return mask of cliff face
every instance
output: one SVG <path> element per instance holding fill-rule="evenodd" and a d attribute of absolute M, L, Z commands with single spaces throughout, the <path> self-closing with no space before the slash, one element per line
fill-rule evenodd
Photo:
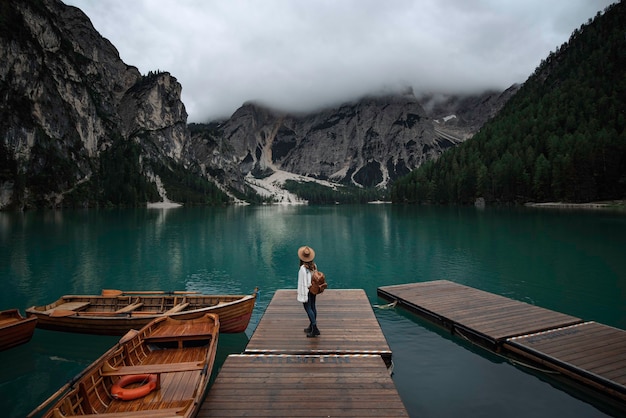
<path fill-rule="evenodd" d="M 320 179 L 366 187 L 385 186 L 392 180 L 409 172 L 428 159 L 435 158 L 447 147 L 454 145 L 451 141 L 438 138 L 434 131 L 432 121 L 412 94 L 401 96 L 369 98 L 316 113 L 299 116 L 280 114 L 252 104 L 245 105 L 236 112 L 221 127 L 224 142 L 228 144 L 231 157 L 238 160 L 241 172 L 263 177 L 276 169 Z"/>
<path fill-rule="evenodd" d="M 142 77 L 137 69 L 122 62 L 115 47 L 96 32 L 89 20 L 80 10 L 53 0 L 30 2 L 7 0 L 1 5 L 0 42 L 0 157 L 4 167 L 0 175 L 0 207 L 57 206 L 76 186 L 90 181 L 98 172 L 100 154 L 118 141 L 133 141 L 151 157 L 166 156 L 179 160 L 186 136 L 186 112 L 180 99 L 181 85 L 167 73 Z"/>
<path fill-rule="evenodd" d="M 319 177 L 367 187 L 378 186 L 385 186 L 400 175 L 406 174 L 426 160 L 438 156 L 447 145 L 435 137 L 431 121 L 426 115 L 422 107 L 412 95 L 403 96 L 361 100 L 357 103 L 343 106 L 333 112 L 323 112 L 312 117 L 290 121 L 291 132 L 296 133 L 295 138 L 282 137 L 273 145 L 274 159 L 289 171 L 298 171 L 302 174 L 311 173 Z"/>
<path fill-rule="evenodd" d="M 454 100 L 436 108 L 422 98 L 419 102 L 410 91 L 403 95 L 367 98 L 335 108 L 304 115 L 282 114 L 251 103 L 243 105 L 227 121 L 187 126 L 187 115 L 181 99 L 181 85 L 168 72 L 141 75 L 137 69 L 122 62 L 114 46 L 98 34 L 87 17 L 78 9 L 54 0 L 25 1 L 5 0 L 0 3 L 0 209 L 43 207 L 144 204 L 148 201 L 174 200 L 189 203 L 223 203 L 236 196 L 245 200 L 256 193 L 251 185 L 275 172 L 282 171 L 315 179 L 367 187 L 383 187 L 471 135 L 481 123 L 439 118 L 442 113 L 458 111 L 461 116 L 463 106 L 476 108 L 479 116 L 488 113 L 474 102 Z M 454 130 L 446 130 L 441 121 L 454 125 Z M 421 103 L 429 105 L 427 113 Z"/>

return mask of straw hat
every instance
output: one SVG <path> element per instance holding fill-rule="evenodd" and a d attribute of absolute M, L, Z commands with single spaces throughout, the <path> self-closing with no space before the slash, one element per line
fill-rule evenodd
<path fill-rule="evenodd" d="M 313 260 L 315 256 L 315 251 L 311 248 L 307 246 L 303 246 L 298 249 L 298 253 L 299 259 L 305 262 L 309 262 Z"/>

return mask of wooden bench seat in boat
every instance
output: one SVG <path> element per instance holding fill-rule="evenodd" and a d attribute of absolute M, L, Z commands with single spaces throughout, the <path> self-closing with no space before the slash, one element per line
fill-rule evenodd
<path fill-rule="evenodd" d="M 79 316 L 88 316 L 92 317 L 105 316 L 113 317 L 125 314 L 138 315 L 158 315 L 160 312 L 152 311 L 135 311 L 132 309 L 123 308 L 117 311 L 78 311 L 73 313 Z M 66 312 L 69 313 L 74 311 L 66 311 L 64 310 L 60 312 Z M 140 307 L 138 306 L 133 308 L 136 309 Z"/>
<path fill-rule="evenodd" d="M 63 303 L 53 308 L 46 311 L 44 312 L 49 314 L 50 313 L 56 310 L 58 310 L 77 311 L 90 305 L 90 304 L 89 300 L 85 302 L 69 302 Z"/>
<path fill-rule="evenodd" d="M 179 335 L 174 334 L 168 335 L 169 334 L 149 336 L 143 340 L 147 343 L 160 343 L 164 342 L 177 341 L 181 342 L 185 341 L 206 340 L 210 340 L 212 337 L 212 335 L 204 333 L 198 334 L 192 333 L 187 334 Z"/>
<path fill-rule="evenodd" d="M 138 303 L 134 303 L 127 306 L 123 308 L 119 309 L 114 312 L 116 314 L 124 313 L 128 313 L 133 311 L 143 306 L 143 303 L 139 302 Z"/>
<path fill-rule="evenodd" d="M 21 320 L 18 318 L 12 317 L 10 318 L 4 318 L 0 319 L 0 326 L 3 326 L 18 322 Z"/>
<path fill-rule="evenodd" d="M 181 311 L 185 309 L 189 306 L 189 303 L 187 302 L 183 303 L 181 303 L 176 305 L 172 308 L 165 312 L 164 313 L 165 315 L 170 314 L 176 313 Z"/>
<path fill-rule="evenodd" d="M 211 340 L 213 336 L 213 329 L 205 329 L 200 332 L 192 328 L 175 326 L 173 327 L 162 327 L 144 338 L 144 342 L 150 344 L 173 342 L 178 342 L 179 348 L 183 348 L 184 342 L 193 341 L 205 341 L 207 342 Z"/>
<path fill-rule="evenodd" d="M 127 366 L 113 367 L 107 364 L 103 366 L 101 374 L 103 376 L 118 376 L 140 374 L 152 374 L 169 373 L 191 371 L 201 370 L 205 367 L 203 362 L 192 361 L 192 362 L 169 363 L 159 364 L 151 364 L 132 366 Z"/>
<path fill-rule="evenodd" d="M 178 413 L 184 411 L 185 408 L 177 407 L 179 408 L 172 408 L 148 410 L 132 411 L 108 413 L 76 415 L 64 415 L 59 412 L 58 408 L 53 411 L 53 417 L 56 418 L 90 417 L 107 418 L 126 418 L 124 417 L 133 418 L 133 417 L 140 418 L 144 417 L 151 418 L 179 418 L 182 416 Z"/>

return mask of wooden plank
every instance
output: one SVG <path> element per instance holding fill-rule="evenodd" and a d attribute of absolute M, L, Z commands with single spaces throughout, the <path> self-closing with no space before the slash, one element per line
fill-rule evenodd
<path fill-rule="evenodd" d="M 203 362 L 180 362 L 178 363 L 152 364 L 147 364 L 132 366 L 122 366 L 115 368 L 109 368 L 101 372 L 101 376 L 118 376 L 140 374 L 170 373 L 202 370 L 205 365 Z"/>
<path fill-rule="evenodd" d="M 378 294 L 385 299 L 398 301 L 399 303 L 451 329 L 455 328 L 473 335 L 485 345 L 499 345 L 507 338 L 514 336 L 537 332 L 553 328 L 566 326 L 582 322 L 580 318 L 542 308 L 530 304 L 444 280 L 379 287 Z"/>
<path fill-rule="evenodd" d="M 384 362 L 379 355 L 282 355 L 258 354 L 229 355 L 222 367 L 201 408 L 198 417 L 242 417 L 247 416 L 266 417 L 408 417 L 407 413 Z"/>
<path fill-rule="evenodd" d="M 181 311 L 187 308 L 190 304 L 191 303 L 186 302 L 184 303 L 180 303 L 176 305 L 172 308 L 168 310 L 164 313 L 166 315 L 176 313 Z"/>
<path fill-rule="evenodd" d="M 66 302 L 44 312 L 44 313 L 48 313 L 48 314 L 55 310 L 71 310 L 76 311 L 86 307 L 91 303 L 87 301 L 83 302 L 79 301 L 77 302 Z"/>
<path fill-rule="evenodd" d="M 540 362 L 545 366 L 558 370 L 574 379 L 591 385 L 626 400 L 626 331 L 591 321 L 571 326 L 517 337 L 508 339 L 504 347 L 518 354 Z"/>
<path fill-rule="evenodd" d="M 307 338 L 303 330 L 310 324 L 302 304 L 296 300 L 296 290 L 277 290 L 258 325 L 245 350 L 246 354 L 276 353 L 287 354 L 372 354 L 377 353 L 383 356 L 386 361 L 390 361 L 391 351 L 381 330 L 369 301 L 364 291 L 360 289 L 334 290 L 326 291 L 317 297 L 318 323 L 321 335 L 315 338 Z"/>
<path fill-rule="evenodd" d="M 143 306 L 143 303 L 139 302 L 137 303 L 131 304 L 125 307 L 119 309 L 114 312 L 114 313 L 118 314 L 123 313 L 128 313 Z"/>

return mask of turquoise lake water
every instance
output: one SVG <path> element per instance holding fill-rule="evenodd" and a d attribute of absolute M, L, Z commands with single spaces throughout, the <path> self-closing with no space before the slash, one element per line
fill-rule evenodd
<path fill-rule="evenodd" d="M 0 213 L 0 309 L 21 308 L 48 303 L 65 294 L 99 294 L 102 288 L 130 290 L 156 289 L 197 291 L 209 293 L 251 293 L 256 285 L 262 290 L 247 333 L 220 336 L 218 366 L 228 354 L 242 352 L 276 289 L 295 289 L 298 264 L 297 247 L 307 244 L 317 251 L 316 261 L 333 288 L 364 288 L 372 305 L 386 303 L 375 295 L 378 286 L 444 279 L 626 330 L 626 216 L 622 213 L 515 208 L 501 209 L 402 207 L 387 205 L 355 206 L 289 206 L 61 211 L 14 213 Z M 612 407 L 541 374 L 512 365 L 501 358 L 448 333 L 399 308 L 374 310 L 393 353 L 394 369 L 393 380 L 411 417 L 599 417 L 619 415 Z M 30 343 L 0 353 L 0 410 L 8 417 L 23 417 L 117 341 L 117 337 L 72 334 L 37 330 Z"/>

